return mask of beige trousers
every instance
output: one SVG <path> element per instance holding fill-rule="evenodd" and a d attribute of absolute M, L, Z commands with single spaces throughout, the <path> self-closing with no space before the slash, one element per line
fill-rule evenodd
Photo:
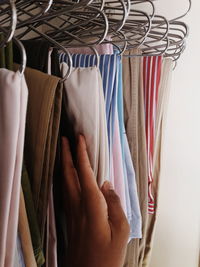
<path fill-rule="evenodd" d="M 123 57 L 123 77 L 124 99 L 124 113 L 125 125 L 126 131 L 131 153 L 136 175 L 136 180 L 142 218 L 142 233 L 143 237 L 140 241 L 138 238 L 131 241 L 128 246 L 126 259 L 123 267 L 138 267 L 142 259 L 144 254 L 145 244 L 144 239 L 146 232 L 147 223 L 148 187 L 147 162 L 146 145 L 144 113 L 143 92 L 142 62 L 141 57 Z M 141 52 L 136 49 L 131 50 L 133 51 L 127 51 L 126 54 L 138 54 Z"/>
<path fill-rule="evenodd" d="M 136 178 L 142 216 L 143 228 L 142 226 L 143 236 L 142 240 L 132 240 L 128 246 L 126 259 L 123 267 L 147 267 L 149 264 L 153 241 L 153 237 L 156 223 L 157 213 L 153 214 L 147 214 L 148 192 L 147 166 L 146 147 L 144 114 L 143 91 L 142 62 L 142 58 L 138 57 L 132 57 L 128 58 L 126 56 L 123 60 L 123 71 L 124 93 L 124 108 L 125 124 L 126 130 L 136 174 Z M 161 153 L 167 105 L 169 95 L 171 75 L 172 71 L 173 63 L 170 59 L 164 59 L 162 69 L 161 80 L 159 90 L 158 106 L 156 124 L 156 136 L 154 160 L 153 173 L 154 180 L 153 185 L 153 194 L 155 197 L 155 206 L 157 211 L 159 186 L 159 182 L 161 163 Z M 136 49 L 125 53 L 137 54 L 140 52 Z"/>

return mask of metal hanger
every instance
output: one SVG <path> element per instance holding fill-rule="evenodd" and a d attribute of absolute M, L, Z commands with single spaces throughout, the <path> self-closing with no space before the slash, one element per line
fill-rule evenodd
<path fill-rule="evenodd" d="M 60 81 L 61 83 L 65 81 L 70 76 L 72 69 L 72 60 L 71 55 L 67 49 L 44 33 L 42 33 L 36 29 L 32 26 L 28 26 L 32 28 L 32 30 L 38 34 L 53 45 L 55 47 L 61 50 L 67 55 L 68 59 L 68 64 L 69 68 L 66 74 Z"/>
<path fill-rule="evenodd" d="M 184 14 L 170 20 L 168 21 L 170 22 L 179 20 L 185 17 L 190 11 L 192 7 L 192 0 L 188 0 L 188 9 L 187 10 Z"/>
<path fill-rule="evenodd" d="M 12 38 L 12 39 L 15 44 L 16 42 L 16 44 L 20 51 L 21 59 L 21 63 L 19 67 L 20 76 L 21 75 L 23 75 L 26 67 L 27 59 L 26 52 L 24 47 L 20 40 L 19 40 L 15 37 Z M 1 31 L 5 33 L 6 33 L 6 30 L 4 28 L 0 28 Z"/>
<path fill-rule="evenodd" d="M 127 0 L 126 2 L 123 0 L 108 0 L 110 1 L 106 1 L 104 6 L 103 10 L 106 15 L 108 19 L 109 25 L 112 29 L 116 31 L 120 31 L 123 27 L 129 14 L 130 8 L 130 0 Z"/>
<path fill-rule="evenodd" d="M 17 12 L 16 7 L 14 1 L 10 0 L 9 2 L 9 6 L 5 5 L 0 5 L 0 12 L 2 20 L 1 18 L 0 22 L 1 30 L 5 27 L 9 29 L 7 31 L 3 31 L 4 33 L 4 39 L 0 44 L 0 48 L 4 47 L 6 44 L 7 43 L 13 38 L 17 24 Z M 10 12 L 10 16 L 8 17 L 6 11 L 9 10 Z M 5 20 L 7 20 L 7 17 L 8 19 L 7 23 L 6 23 L 5 24 Z M 10 21 L 10 25 L 9 26 L 6 24 L 9 23 Z"/>
<path fill-rule="evenodd" d="M 85 12 L 81 11 L 81 12 L 77 9 L 70 13 L 62 15 L 64 13 L 59 10 L 59 17 L 57 12 L 50 15 L 48 14 L 43 16 L 43 18 L 40 23 L 34 24 L 34 27 L 39 27 L 43 25 L 48 29 L 44 31 L 50 36 L 50 37 L 65 46 L 69 46 L 70 44 L 89 45 L 94 45 L 102 43 L 107 35 L 108 31 L 108 27 L 109 27 L 107 18 L 105 14 L 100 10 L 95 7 L 91 6 L 87 6 L 84 10 Z M 59 25 L 55 27 L 54 19 L 59 20 Z M 70 19 L 73 19 L 73 23 L 71 23 Z M 95 14 L 91 17 L 91 13 Z M 87 41 L 90 37 L 91 41 Z"/>
<path fill-rule="evenodd" d="M 168 21 L 168 27 L 166 27 L 166 33 L 161 39 L 157 37 L 161 34 L 159 31 L 155 32 L 155 27 L 159 30 L 163 29 L 163 24 L 167 25 L 166 23 L 166 19 L 162 22 L 158 23 L 157 18 L 159 16 L 155 16 L 156 21 L 153 20 L 151 30 L 148 35 L 146 40 L 143 43 L 143 47 L 139 46 L 142 50 L 142 54 L 147 56 L 146 54 L 150 55 L 149 56 L 153 55 L 157 55 L 157 53 L 160 53 L 160 49 L 163 49 L 162 50 L 161 54 L 165 57 L 170 57 L 174 60 L 178 60 L 178 59 L 183 52 L 185 48 L 185 40 L 187 36 L 188 32 L 188 29 L 186 24 L 182 22 L 175 20 L 182 18 L 186 15 L 187 15 L 191 8 L 191 1 L 189 1 L 190 3 L 188 10 L 181 16 L 172 20 Z M 150 41 L 149 42 L 149 37 L 155 39 Z M 153 45 L 151 44 L 157 43 L 158 41 L 158 45 Z M 158 24 L 154 27 L 153 25 L 154 23 Z M 182 29 L 178 28 L 178 26 L 182 26 Z M 165 41 L 161 44 L 160 41 Z M 167 35 L 167 40 L 166 38 Z M 137 55 L 132 55 L 135 56 Z"/>
<path fill-rule="evenodd" d="M 17 15 L 20 22 L 18 22 L 17 26 L 18 28 L 22 27 L 28 23 L 30 24 L 36 19 L 40 17 L 47 12 L 50 8 L 53 2 L 53 0 L 31 0 L 27 1 L 21 0 L 14 1 L 10 0 L 13 2 L 15 2 L 16 10 L 17 8 Z M 10 12 L 11 11 L 7 9 L 6 11 L 8 16 L 9 16 L 11 15 Z M 4 20 L 6 24 L 7 21 L 5 20 Z M 8 20 L 9 18 L 9 17 L 6 19 Z"/>
<path fill-rule="evenodd" d="M 26 68 L 27 58 L 26 51 L 23 45 L 20 40 L 16 39 L 18 38 L 13 37 L 13 40 L 17 47 L 19 48 L 22 61 L 21 59 L 21 63 L 19 67 L 19 71 L 21 76 L 23 75 Z"/>
<path fill-rule="evenodd" d="M 141 1 L 135 1 L 131 0 L 131 7 L 129 15 L 125 24 L 122 30 L 125 34 L 127 38 L 128 46 L 127 44 L 128 49 L 130 49 L 136 47 L 143 44 L 145 41 L 151 29 L 152 25 L 152 19 L 154 18 L 155 12 L 155 4 L 148 0 Z M 142 10 L 141 9 L 141 3 L 146 5 L 148 4 L 149 5 L 151 9 L 150 14 L 147 13 Z M 140 9 L 136 9 L 137 5 L 140 5 Z"/>

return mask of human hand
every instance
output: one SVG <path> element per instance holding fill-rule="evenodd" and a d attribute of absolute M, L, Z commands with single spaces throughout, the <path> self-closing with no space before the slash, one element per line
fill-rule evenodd
<path fill-rule="evenodd" d="M 89 160 L 85 141 L 84 137 L 80 135 L 78 140 L 77 151 L 77 164 L 76 168 L 74 167 L 69 144 L 67 138 L 62 138 L 62 161 L 64 180 L 64 185 L 66 201 L 66 211 L 68 215 L 68 227 L 69 247 L 70 267 L 122 267 L 124 260 L 130 230 L 128 222 L 122 208 L 119 197 L 117 195 L 109 182 L 105 182 L 100 190 L 98 186 L 92 169 Z"/>

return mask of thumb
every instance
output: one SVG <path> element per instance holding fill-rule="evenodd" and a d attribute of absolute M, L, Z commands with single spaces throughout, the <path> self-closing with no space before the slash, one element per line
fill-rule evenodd
<path fill-rule="evenodd" d="M 128 223 L 127 219 L 122 207 L 121 202 L 119 197 L 114 190 L 111 183 L 107 181 L 105 181 L 101 189 L 107 204 L 109 223 L 110 221 L 111 228 L 113 235 L 113 237 L 118 236 L 123 236 L 123 237 L 128 239 L 128 238 L 130 231 L 130 227 Z"/>

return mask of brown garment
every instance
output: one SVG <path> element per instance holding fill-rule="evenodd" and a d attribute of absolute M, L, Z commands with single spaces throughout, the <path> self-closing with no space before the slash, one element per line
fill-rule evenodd
<path fill-rule="evenodd" d="M 157 220 L 158 198 L 159 198 L 159 187 L 160 175 L 162 159 L 162 145 L 164 136 L 165 128 L 165 124 L 167 112 L 168 102 L 170 90 L 170 86 L 171 78 L 173 67 L 173 60 L 165 58 L 167 59 L 163 59 L 162 71 L 161 76 L 161 80 L 159 88 L 158 103 L 157 115 L 156 122 L 156 131 L 155 148 L 153 164 L 153 175 L 154 179 L 153 183 L 152 192 L 155 197 L 155 214 L 149 214 L 148 224 L 146 238 L 145 253 L 142 266 L 147 267 L 149 266 L 152 249 L 153 242 L 156 222 Z"/>
<path fill-rule="evenodd" d="M 142 61 L 141 57 L 123 57 L 123 77 L 124 99 L 124 113 L 125 125 L 126 131 L 131 153 L 136 175 L 136 180 L 142 218 L 142 232 L 143 238 L 139 240 L 140 239 L 135 239 L 130 242 L 128 246 L 126 259 L 123 267 L 136 267 L 141 266 L 141 262 L 144 254 L 145 244 L 145 237 L 147 224 L 148 214 L 147 215 L 148 207 L 148 186 L 147 163 L 145 128 L 144 106 L 143 97 L 143 88 L 142 65 Z M 138 54 L 141 52 L 137 49 L 133 49 L 125 53 L 126 55 L 131 54 Z"/>
<path fill-rule="evenodd" d="M 25 160 L 30 179 L 31 186 L 33 194 L 33 198 L 35 206 L 39 224 L 42 241 L 44 245 L 45 228 L 48 204 L 53 176 L 54 165 L 55 159 L 61 111 L 62 91 L 62 84 L 59 83 L 59 78 L 45 74 L 39 71 L 33 69 L 27 68 L 25 72 L 25 77 L 27 82 L 29 93 L 29 100 L 28 104 L 26 128 L 25 149 Z"/>
<path fill-rule="evenodd" d="M 34 256 L 33 247 L 31 239 L 30 231 L 28 221 L 25 204 L 23 192 L 21 189 L 20 195 L 20 199 L 19 218 L 19 222 L 18 227 L 19 235 L 21 242 L 22 249 L 24 260 L 25 266 L 36 267 L 37 267 L 37 264 Z"/>

